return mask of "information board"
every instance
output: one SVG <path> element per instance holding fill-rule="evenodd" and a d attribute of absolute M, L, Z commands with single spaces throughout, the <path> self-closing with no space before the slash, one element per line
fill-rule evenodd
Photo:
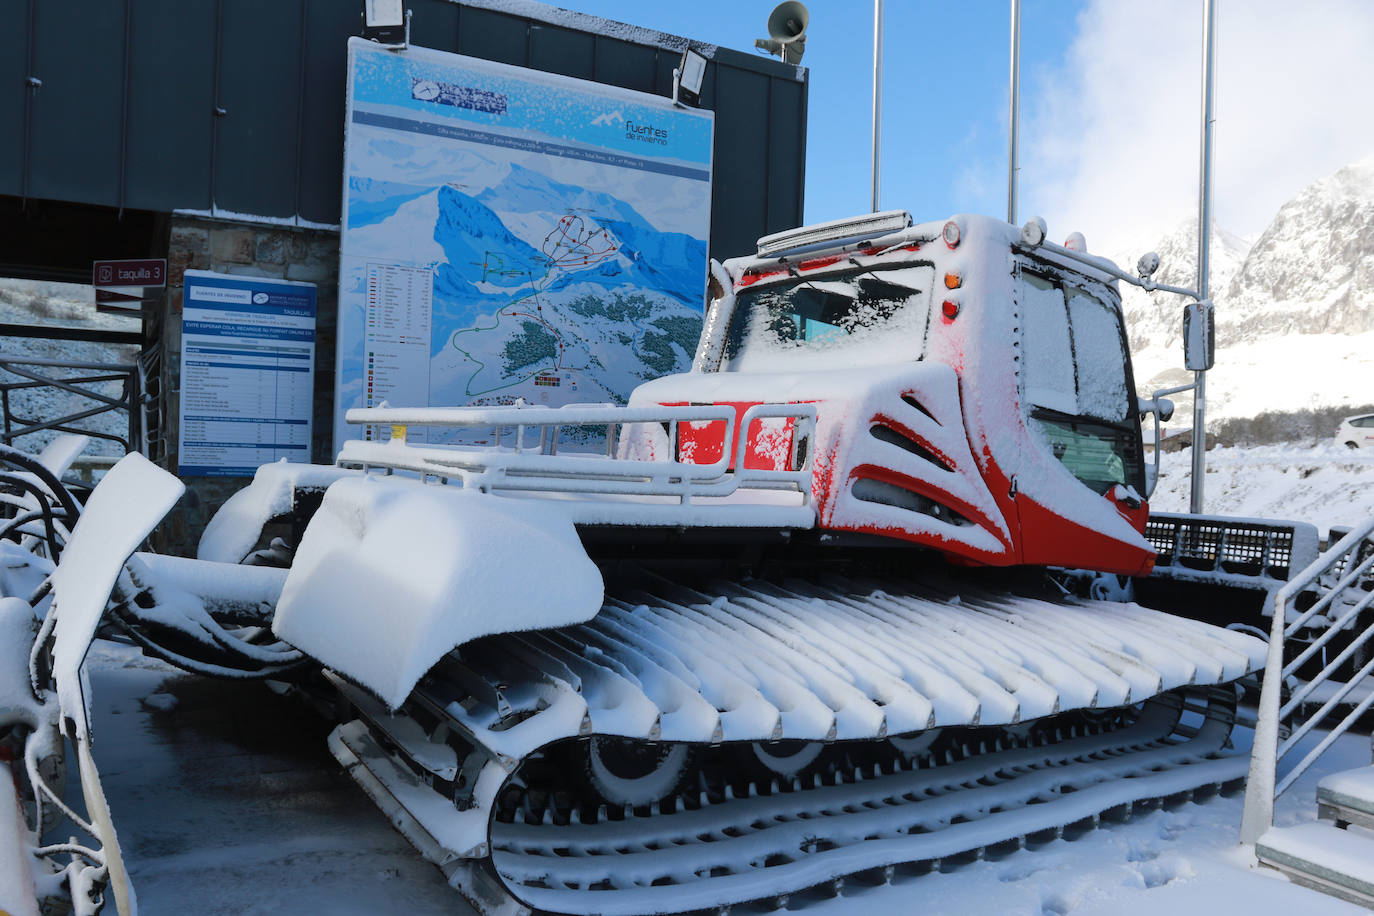
<path fill-rule="evenodd" d="M 316 305 L 316 286 L 310 283 L 224 275 L 188 269 L 185 273 L 182 318 L 179 476 L 251 476 L 260 465 L 280 460 L 309 463 L 312 424 Z"/>
<path fill-rule="evenodd" d="M 642 381 L 689 368 L 700 331 L 707 277 L 713 119 L 710 112 L 677 107 L 665 98 L 427 49 L 391 51 L 357 38 L 350 40 L 340 272 L 335 438 L 386 436 L 389 432 L 345 425 L 342 414 L 354 406 L 445 406 L 619 402 Z"/>

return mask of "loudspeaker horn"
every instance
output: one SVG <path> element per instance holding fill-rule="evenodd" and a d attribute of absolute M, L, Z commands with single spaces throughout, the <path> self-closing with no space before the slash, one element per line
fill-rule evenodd
<path fill-rule="evenodd" d="M 778 5 L 768 17 L 767 26 L 770 38 L 755 40 L 756 47 L 778 56 L 788 63 L 799 64 L 805 49 L 805 35 L 809 20 L 809 14 L 805 5 L 795 0 L 789 0 Z"/>
<path fill-rule="evenodd" d="M 768 19 L 767 26 L 770 37 L 785 42 L 803 40 L 809 19 L 809 14 L 806 5 L 795 0 L 789 0 L 778 5 L 771 13 Z"/>

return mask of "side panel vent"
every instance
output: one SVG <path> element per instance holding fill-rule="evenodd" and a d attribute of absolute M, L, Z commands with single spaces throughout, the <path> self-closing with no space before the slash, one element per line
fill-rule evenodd
<path fill-rule="evenodd" d="M 905 403 L 923 414 L 938 425 L 943 425 L 930 411 L 911 394 L 907 393 L 902 395 L 902 399 Z"/>
<path fill-rule="evenodd" d="M 885 505 L 923 514 L 944 522 L 957 525 L 968 525 L 973 523 L 969 519 L 951 508 L 936 502 L 925 496 L 907 488 L 874 479 L 861 477 L 854 480 L 852 484 L 852 493 L 855 498 L 863 501 Z"/>
<path fill-rule="evenodd" d="M 870 435 L 879 440 L 896 446 L 923 459 L 933 465 L 947 472 L 953 472 L 955 469 L 950 461 L 943 456 L 937 454 L 902 432 L 886 424 L 878 423 L 870 427 Z"/>

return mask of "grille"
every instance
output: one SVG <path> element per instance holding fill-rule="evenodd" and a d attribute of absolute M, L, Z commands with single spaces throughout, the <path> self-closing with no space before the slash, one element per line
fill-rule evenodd
<path fill-rule="evenodd" d="M 1289 525 L 1181 515 L 1155 514 L 1148 521 L 1144 535 L 1158 554 L 1157 567 L 1173 566 L 1196 570 L 1222 572 L 1236 575 L 1257 576 L 1286 580 L 1292 571 L 1294 529 Z"/>

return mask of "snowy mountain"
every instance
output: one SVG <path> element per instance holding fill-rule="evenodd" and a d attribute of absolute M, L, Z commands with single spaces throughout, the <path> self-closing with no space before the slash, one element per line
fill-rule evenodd
<path fill-rule="evenodd" d="M 1284 205 L 1252 247 L 1239 271 L 1231 278 L 1224 295 L 1225 311 L 1218 310 L 1230 337 L 1244 342 L 1287 333 L 1307 334 L 1322 333 L 1348 335 L 1374 331 L 1374 157 L 1366 158 L 1310 185 Z"/>
<path fill-rule="evenodd" d="M 1183 301 L 1177 295 L 1163 292 L 1148 293 L 1122 283 L 1121 290 L 1129 338 L 1134 348 L 1181 346 L 1181 313 Z M 1197 242 L 1197 220 L 1189 220 L 1182 223 L 1151 248 L 1160 256 L 1160 267 L 1154 276 L 1155 282 L 1192 289 L 1196 284 Z M 1215 299 L 1240 269 L 1250 247 L 1244 239 L 1214 225 L 1210 242 L 1210 285 Z M 1120 266 L 1134 273 L 1139 256 L 1147 249 L 1113 257 Z"/>
<path fill-rule="evenodd" d="M 1210 285 L 1218 322 L 1216 368 L 1209 376 L 1208 419 L 1252 416 L 1265 410 L 1369 402 L 1374 358 L 1367 355 L 1374 340 L 1374 157 L 1366 158 L 1310 185 L 1282 206 L 1268 227 L 1252 243 L 1213 226 Z M 1148 294 L 1123 284 L 1123 305 L 1141 392 L 1188 382 L 1192 376 L 1182 368 L 1181 298 L 1163 293 Z M 1196 223 L 1188 221 L 1154 246 L 1162 259 L 1157 281 L 1192 288 L 1196 281 Z M 1132 271 L 1140 251 L 1114 259 Z M 1177 399 L 1182 409 L 1191 409 L 1186 395 Z"/>

